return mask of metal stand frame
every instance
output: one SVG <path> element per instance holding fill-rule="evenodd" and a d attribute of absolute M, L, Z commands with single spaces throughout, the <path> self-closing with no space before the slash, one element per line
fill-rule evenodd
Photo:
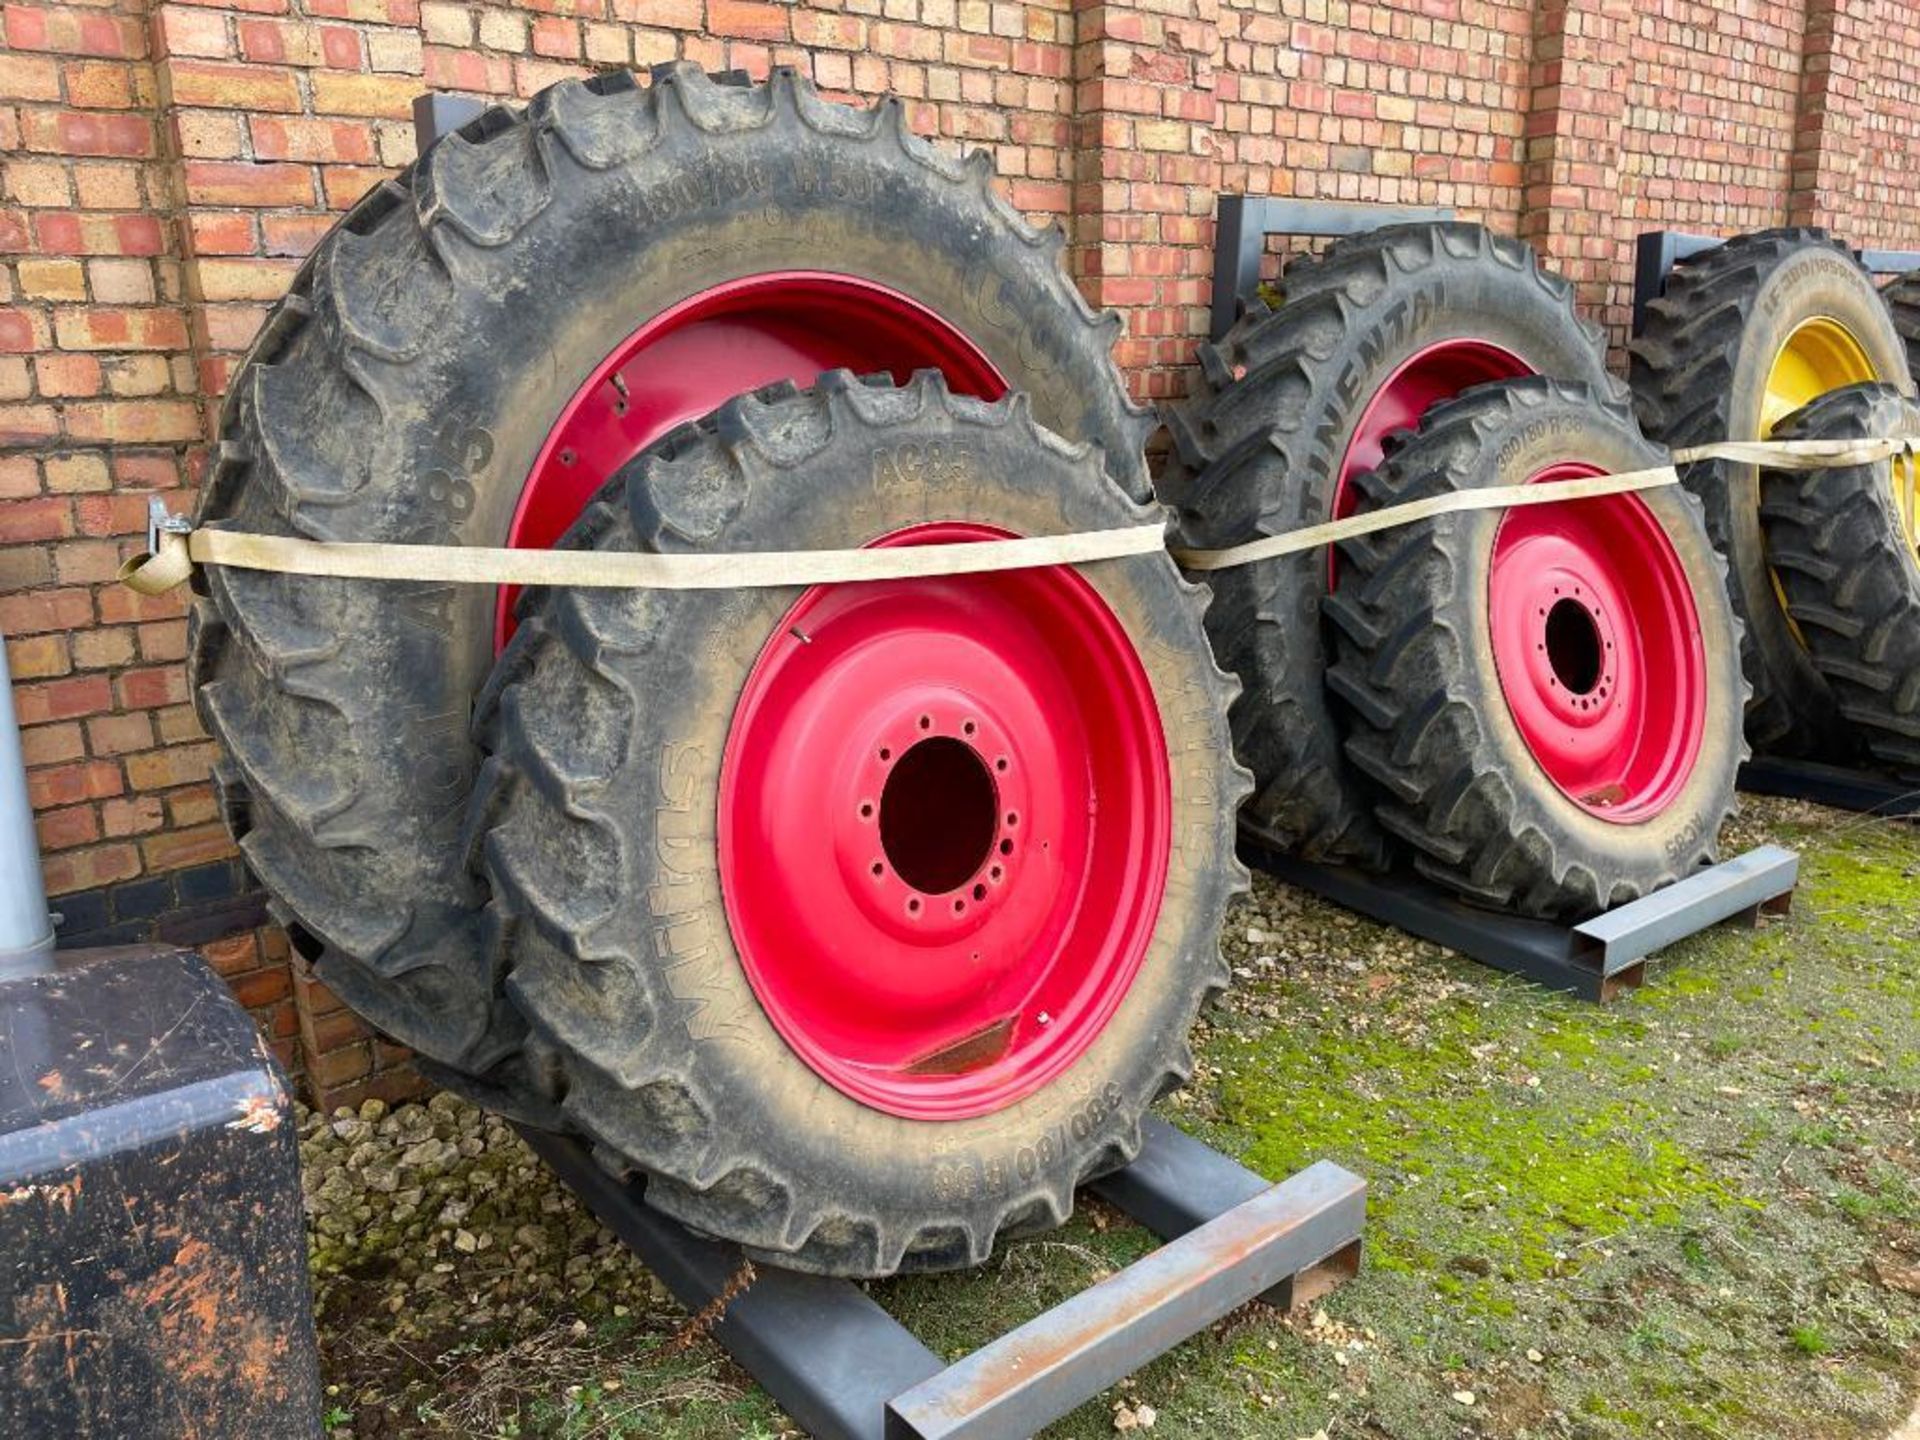
<path fill-rule="evenodd" d="M 1758 755 L 1742 766 L 1738 778 L 1738 787 L 1747 792 L 1809 801 L 1834 808 L 1893 819 L 1920 820 L 1920 787 L 1902 783 L 1887 775 L 1809 761 Z"/>
<path fill-rule="evenodd" d="M 951 1365 L 945 1365 L 857 1284 L 764 1267 L 730 1300 L 710 1333 L 817 1440 L 1012 1440 L 1031 1435 L 1188 1337 L 1256 1297 L 1289 1308 L 1321 1295 L 1358 1271 L 1366 1192 L 1364 1180 L 1325 1160 L 1275 1185 L 1158 1119 L 1148 1117 L 1140 1158 L 1089 1188 L 1169 1241 L 1155 1252 Z M 579 1140 L 521 1126 L 522 1135 L 590 1209 L 696 1314 L 722 1296 L 742 1263 L 737 1247 L 697 1236 L 644 1204 L 640 1186 L 608 1176 Z"/>
<path fill-rule="evenodd" d="M 1409 872 L 1375 875 L 1344 867 L 1320 865 L 1291 856 L 1243 828 L 1241 850 L 1248 863 L 1361 914 L 1448 947 L 1480 963 L 1601 1004 L 1643 984 L 1645 959 L 1671 943 L 1726 920 L 1755 924 L 1761 914 L 1786 914 L 1798 876 L 1799 856 L 1793 851 L 1768 844 L 1572 927 L 1475 907 Z"/>
<path fill-rule="evenodd" d="M 1281 197 L 1222 195 L 1218 204 L 1211 309 L 1211 338 L 1218 342 L 1238 319 L 1243 299 L 1256 292 L 1265 239 L 1270 235 L 1340 236 L 1361 233 L 1391 224 L 1444 222 L 1455 218 L 1451 207 L 1407 207 L 1298 200 Z"/>
<path fill-rule="evenodd" d="M 1677 262 L 1725 243 L 1726 237 L 1679 231 L 1653 231 L 1640 234 L 1636 244 L 1632 331 L 1637 336 L 1642 332 L 1648 305 L 1663 295 L 1669 275 Z M 1865 249 L 1854 252 L 1866 270 L 1878 275 L 1897 274 L 1920 269 L 1920 251 Z"/>

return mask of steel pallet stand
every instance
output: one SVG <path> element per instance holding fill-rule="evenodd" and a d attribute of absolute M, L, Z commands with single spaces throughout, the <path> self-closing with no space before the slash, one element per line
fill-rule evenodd
<path fill-rule="evenodd" d="M 1786 914 L 1798 876 L 1798 854 L 1769 844 L 1698 873 L 1650 895 L 1570 926 L 1473 907 L 1441 888 L 1404 871 L 1377 875 L 1346 867 L 1315 864 L 1287 854 L 1243 825 L 1240 849 L 1247 862 L 1288 883 L 1310 891 L 1355 912 L 1450 948 L 1480 963 L 1602 1004 L 1643 983 L 1646 959 L 1669 944 L 1726 920 L 1757 924 L 1761 914 Z"/>
<path fill-rule="evenodd" d="M 764 1267 L 728 1301 L 711 1334 L 815 1440 L 1014 1440 L 1031 1435 L 1188 1337 L 1256 1297 L 1283 1308 L 1304 1304 L 1358 1272 L 1366 1193 L 1364 1180 L 1324 1160 L 1275 1185 L 1160 1120 L 1148 1117 L 1138 1159 L 1088 1188 L 1167 1240 L 1163 1247 L 953 1364 L 945 1365 L 857 1284 Z M 634 1251 L 693 1314 L 723 1297 L 742 1263 L 737 1246 L 697 1236 L 644 1204 L 641 1185 L 609 1176 L 577 1139 L 522 1126 L 522 1136 L 594 1214 Z"/>
<path fill-rule="evenodd" d="M 1678 262 L 1724 244 L 1726 237 L 1679 231 L 1642 232 L 1636 240 L 1634 290 L 1632 312 L 1632 333 L 1637 336 L 1643 331 L 1649 304 L 1664 295 L 1668 276 Z M 1854 250 L 1863 267 L 1875 275 L 1901 274 L 1920 269 L 1920 252 L 1869 248 Z"/>
<path fill-rule="evenodd" d="M 1904 784 L 1887 775 L 1810 761 L 1758 755 L 1741 767 L 1737 786 L 1746 792 L 1808 801 L 1839 809 L 1891 819 L 1920 820 L 1920 786 Z"/>
<path fill-rule="evenodd" d="M 1455 213 L 1450 207 L 1398 207 L 1375 204 L 1299 200 L 1270 196 L 1222 195 L 1218 203 L 1210 318 L 1210 339 L 1220 341 L 1257 294 L 1266 237 L 1273 235 L 1328 237 L 1352 235 L 1395 224 L 1451 221 Z"/>

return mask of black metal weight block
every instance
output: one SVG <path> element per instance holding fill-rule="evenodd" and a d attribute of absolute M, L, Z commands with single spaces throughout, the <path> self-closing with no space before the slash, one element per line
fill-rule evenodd
<path fill-rule="evenodd" d="M 0 983 L 0 1435 L 15 1440 L 84 1436 L 131 1440 L 301 1440 L 320 1434 L 320 1380 L 310 1304 L 294 1117 L 289 1091 L 247 1015 L 200 958 L 188 952 L 144 948 L 68 952 L 50 973 Z"/>

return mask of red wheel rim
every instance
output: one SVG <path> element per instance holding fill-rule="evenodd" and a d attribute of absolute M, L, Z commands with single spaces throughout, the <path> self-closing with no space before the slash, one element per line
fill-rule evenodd
<path fill-rule="evenodd" d="M 1500 522 L 1488 578 L 1492 647 L 1504 699 L 1532 755 L 1557 788 L 1591 814 L 1622 825 L 1649 820 L 1674 803 L 1692 774 L 1705 735 L 1708 692 L 1706 656 L 1699 618 L 1686 571 L 1671 541 L 1644 500 L 1629 495 L 1513 510 Z M 1549 483 L 1605 473 L 1592 465 L 1567 462 L 1531 476 L 1529 483 Z"/>
<path fill-rule="evenodd" d="M 805 386 L 826 370 L 845 367 L 859 373 L 889 372 L 900 382 L 924 367 L 941 369 L 954 392 L 995 399 L 1008 388 L 1002 375 L 966 335 L 920 303 L 875 282 L 826 272 L 796 271 L 753 275 L 697 293 L 644 323 L 610 352 L 566 405 L 531 466 L 507 535 L 508 546 L 550 549 L 607 479 L 643 448 L 680 424 L 706 415 L 736 395 L 785 379 Z M 515 588 L 500 592 L 496 618 L 496 644 L 510 638 Z"/>
<path fill-rule="evenodd" d="M 1353 478 L 1380 465 L 1386 438 L 1397 430 L 1414 428 L 1432 405 L 1456 396 L 1475 385 L 1535 374 L 1527 363 L 1502 347 L 1481 340 L 1453 339 L 1431 343 L 1404 361 L 1373 395 L 1362 414 L 1344 455 L 1334 493 L 1332 518 L 1344 518 L 1353 513 L 1360 501 Z M 1329 547 L 1329 587 L 1337 581 L 1337 551 Z"/>
<path fill-rule="evenodd" d="M 872 1107 L 906 1117 L 954 1119 L 997 1111 L 1048 1084 L 1092 1043 L 1134 980 L 1153 936 L 1168 868 L 1172 782 L 1149 678 L 1117 618 L 1083 577 L 1065 568 L 998 575 L 817 588 L 806 593 L 775 628 L 741 693 L 723 755 L 717 835 L 722 891 L 736 948 L 759 1002 L 786 1042 L 834 1087 Z M 1004 536 L 978 524 L 935 523 L 903 529 L 876 544 L 933 544 Z"/>

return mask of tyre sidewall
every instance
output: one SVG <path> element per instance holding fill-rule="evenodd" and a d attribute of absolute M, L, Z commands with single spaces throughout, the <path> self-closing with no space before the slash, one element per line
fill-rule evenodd
<path fill-rule="evenodd" d="M 1829 244 L 1808 244 L 1790 250 L 1762 277 L 1742 336 L 1726 407 L 1726 433 L 1703 437 L 1706 441 L 1760 439 L 1766 380 L 1777 356 L 1797 327 L 1811 318 L 1830 318 L 1847 327 L 1884 381 L 1911 390 L 1905 347 L 1877 290 L 1856 261 Z M 1720 471 L 1721 493 L 1704 493 L 1725 544 L 1735 605 L 1747 624 L 1751 650 L 1764 670 L 1768 689 L 1790 696 L 1825 696 L 1828 688 L 1789 624 L 1767 563 L 1759 516 L 1759 467 L 1712 461 Z M 1806 713 L 1809 702 L 1800 699 L 1792 708 Z"/>
<path fill-rule="evenodd" d="M 627 760 L 599 798 L 613 830 L 622 835 L 621 909 L 587 941 L 612 965 L 631 968 L 639 991 L 661 976 L 667 993 L 645 1041 L 644 1071 L 683 1078 L 700 1133 L 669 1174 L 649 1180 L 649 1201 L 690 1224 L 736 1237 L 761 1252 L 792 1252 L 821 1208 L 845 1218 L 877 1216 L 880 1231 L 907 1242 L 919 1228 L 991 1238 L 1008 1215 L 1029 1225 L 1051 1223 L 1076 1180 L 1131 1155 L 1141 1114 L 1185 1062 L 1185 1033 L 1206 990 L 1222 981 L 1216 928 L 1234 872 L 1228 751 L 1191 605 L 1171 564 L 1158 556 L 1082 568 L 1132 638 L 1150 678 L 1168 743 L 1175 832 L 1160 917 L 1138 976 L 1103 1032 L 1057 1081 L 1006 1109 L 980 1118 L 937 1122 L 907 1119 L 862 1106 L 819 1077 L 782 1039 L 759 1006 L 729 935 L 714 832 L 722 762 L 734 707 L 751 666 L 797 595 L 789 589 L 665 597 L 652 644 L 615 674 L 639 696 Z M 823 479 L 805 490 L 774 475 L 755 485 L 724 536 L 728 549 L 850 546 L 928 519 L 971 521 L 1030 534 L 1110 527 L 1140 519 L 1116 494 L 1089 496 L 1061 457 L 1004 450 L 1009 430 L 955 430 L 953 455 L 991 456 L 934 468 L 934 481 L 877 493 L 859 437 L 832 442 L 840 453 L 807 469 Z M 626 1155 L 660 1154 L 657 1098 L 588 1067 L 573 1076 L 566 1111 L 582 1128 Z M 839 1223 L 786 1264 L 871 1272 L 897 1264 L 860 1224 Z M 966 1262 L 965 1247 L 906 1256 L 906 1269 Z M 814 1197 L 806 1204 L 766 1204 L 768 1190 Z M 698 897 L 681 909 L 669 896 Z"/>
<path fill-rule="evenodd" d="M 1692 868 L 1711 852 L 1743 752 L 1739 721 L 1745 694 L 1734 624 L 1718 562 L 1693 502 L 1675 486 L 1638 493 L 1662 528 L 1690 583 L 1701 633 L 1708 682 L 1704 728 L 1696 763 L 1683 789 L 1660 814 L 1630 825 L 1608 821 L 1580 806 L 1557 786 L 1529 749 L 1505 698 L 1493 649 L 1489 575 L 1504 511 L 1471 512 L 1446 523 L 1454 529 L 1459 573 L 1470 579 L 1453 597 L 1456 623 L 1469 642 L 1456 696 L 1481 716 L 1489 768 L 1509 776 L 1516 832 L 1531 824 L 1566 839 L 1561 858 L 1619 879 L 1641 894 Z M 1577 452 L 1578 458 L 1613 474 L 1662 464 L 1664 454 L 1620 425 L 1602 421 L 1591 411 L 1571 412 L 1563 402 L 1553 412 L 1527 416 L 1504 432 L 1487 436 L 1487 452 L 1498 460 L 1484 468 L 1488 485 L 1517 485 Z"/>

